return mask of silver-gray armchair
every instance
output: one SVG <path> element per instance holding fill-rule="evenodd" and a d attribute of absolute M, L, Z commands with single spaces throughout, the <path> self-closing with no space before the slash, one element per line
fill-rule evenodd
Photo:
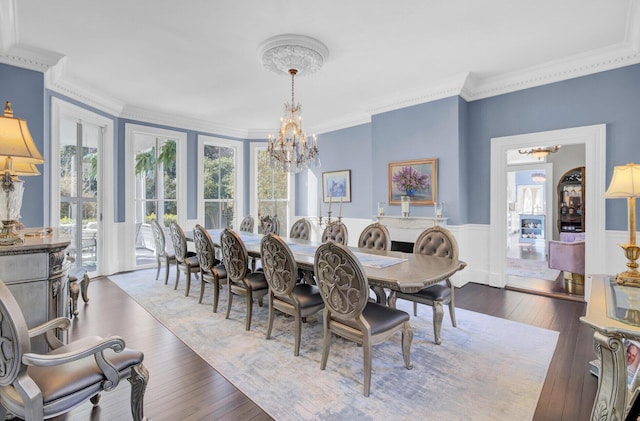
<path fill-rule="evenodd" d="M 70 325 L 69 319 L 61 317 L 29 330 L 19 306 L 8 288 L 0 280 L 0 367 L 0 419 L 4 420 L 8 412 L 27 421 L 38 421 L 65 413 L 89 399 L 97 407 L 100 397 L 100 392 L 114 390 L 125 377 L 131 384 L 131 409 L 134 421 L 143 420 L 143 399 L 149 375 L 142 363 L 144 357 L 142 352 L 126 348 L 124 340 L 116 336 L 105 338 L 96 336 L 83 338 L 65 345 L 55 337 L 55 329 L 67 329 Z M 51 351 L 45 354 L 38 354 L 31 352 L 30 338 L 44 334 Z"/>

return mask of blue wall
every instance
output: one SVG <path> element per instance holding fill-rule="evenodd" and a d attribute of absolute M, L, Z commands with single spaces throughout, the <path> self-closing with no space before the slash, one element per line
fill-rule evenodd
<path fill-rule="evenodd" d="M 377 201 L 388 202 L 388 183 L 387 166 L 388 162 L 424 158 L 438 158 L 438 200 L 445 202 L 445 214 L 452 225 L 470 223 L 489 224 L 490 172 L 490 139 L 495 137 L 605 123 L 607 127 L 607 184 L 610 180 L 614 165 L 640 161 L 640 64 L 467 103 L 457 96 L 374 115 L 370 123 L 319 135 L 318 140 L 322 163 L 313 173 L 320 181 L 322 172 L 351 169 L 352 202 L 343 204 L 344 217 L 367 218 L 374 214 Z M 36 143 L 47 160 L 50 155 L 48 125 L 50 109 L 50 96 L 63 96 L 45 92 L 43 75 L 37 72 L 0 64 L 0 99 L 13 101 L 15 116 L 26 119 Z M 200 132 L 116 118 L 116 143 L 114 147 L 116 162 L 116 222 L 124 221 L 124 126 L 126 122 L 185 131 L 188 138 L 188 218 L 194 218 L 197 211 L 197 136 Z M 25 203 L 40 203 L 44 206 L 23 206 L 23 220 L 26 226 L 41 226 L 48 218 L 48 166 L 45 162 L 43 177 L 26 177 Z M 627 230 L 626 204 L 620 200 L 608 200 L 606 228 L 612 230 Z M 297 212 L 303 214 L 306 210 L 309 180 L 306 174 L 297 175 Z M 245 144 L 245 188 L 240 194 L 248 204 L 249 197 L 249 141 Z M 433 208 L 429 206 L 414 206 L 411 213 L 416 216 L 432 216 Z M 388 206 L 389 215 L 400 215 L 399 206 Z M 79 106 L 106 115 L 76 101 L 65 99 Z M 209 133 L 201 133 L 212 136 L 227 137 Z"/>
<path fill-rule="evenodd" d="M 490 138 L 497 137 L 605 123 L 607 128 L 606 167 L 607 185 L 610 181 L 614 166 L 632 162 L 640 162 L 640 64 L 618 69 L 476 101 L 469 103 L 469 116 L 468 171 L 469 203 L 473 203 L 473 211 L 469 213 L 469 223 L 488 224 L 490 209 Z M 610 230 L 627 230 L 626 202 L 620 200 L 606 200 L 606 228 Z"/>
<path fill-rule="evenodd" d="M 44 89 L 44 77 L 42 73 L 34 71 L 22 69 L 0 63 L 0 99 L 2 107 L 0 111 L 4 110 L 5 101 L 11 101 L 14 117 L 26 120 L 34 142 L 45 160 L 45 165 L 36 165 L 43 176 L 27 176 L 21 177 L 24 183 L 23 205 L 21 209 L 21 221 L 26 226 L 42 226 L 46 207 L 41 205 L 45 196 L 45 185 L 48 191 L 48 179 L 47 174 L 49 174 L 47 161 L 48 153 L 48 143 L 44 141 L 45 108 Z"/>

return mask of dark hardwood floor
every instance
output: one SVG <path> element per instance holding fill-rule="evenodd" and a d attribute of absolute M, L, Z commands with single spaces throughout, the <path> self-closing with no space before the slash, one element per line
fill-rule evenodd
<path fill-rule="evenodd" d="M 98 278 L 92 281 L 89 291 L 91 300 L 87 306 L 80 305 L 80 317 L 74 319 L 70 335 L 71 339 L 88 335 L 119 335 L 126 339 L 127 346 L 145 351 L 145 365 L 150 373 L 150 380 L 145 397 L 145 415 L 153 420 L 264 420 L 270 417 L 108 279 Z M 589 374 L 588 362 L 594 358 L 591 329 L 580 323 L 579 318 L 586 311 L 583 303 L 540 296 L 470 283 L 456 291 L 456 306 L 462 308 L 558 331 L 560 336 L 537 407 L 534 420 L 573 421 L 588 420 L 597 386 L 597 379 Z M 70 413 L 53 419 L 58 420 L 111 420 L 130 419 L 129 400 L 130 386 L 122 383 L 115 391 L 102 394 L 100 406 L 95 409 L 87 402 Z"/>

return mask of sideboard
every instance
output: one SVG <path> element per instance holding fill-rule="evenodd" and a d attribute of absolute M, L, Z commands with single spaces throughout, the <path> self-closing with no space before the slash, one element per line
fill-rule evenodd
<path fill-rule="evenodd" d="M 28 327 L 31 328 L 59 316 L 67 316 L 67 274 L 69 265 L 65 252 L 70 242 L 70 238 L 58 230 L 27 229 L 20 233 L 24 235 L 24 244 L 0 247 L 0 278 L 7 286 L 16 299 L 22 310 Z M 35 352 L 41 352 L 46 351 L 46 344 L 44 338 L 36 338 L 32 344 Z"/>

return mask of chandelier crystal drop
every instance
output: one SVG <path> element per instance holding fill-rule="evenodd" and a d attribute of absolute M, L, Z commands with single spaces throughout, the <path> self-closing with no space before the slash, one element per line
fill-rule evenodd
<path fill-rule="evenodd" d="M 285 103 L 284 109 L 285 114 L 280 120 L 280 126 L 277 138 L 269 134 L 268 145 L 268 150 L 270 161 L 272 168 L 294 173 L 298 173 L 306 169 L 320 166 L 320 160 L 315 133 L 309 140 L 303 130 L 302 125 L 301 105 L 295 103 L 295 98 L 294 94 L 295 90 L 294 80 L 297 73 L 297 69 L 288 69 L 291 76 L 291 103 Z"/>

